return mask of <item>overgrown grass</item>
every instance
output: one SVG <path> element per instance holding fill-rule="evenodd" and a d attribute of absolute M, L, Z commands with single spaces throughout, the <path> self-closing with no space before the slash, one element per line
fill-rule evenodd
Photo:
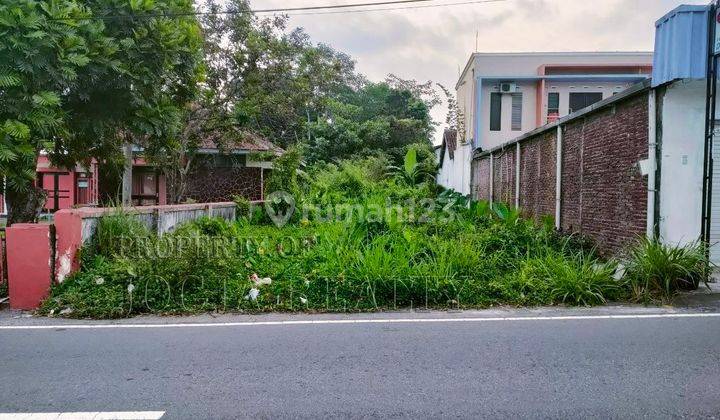
<path fill-rule="evenodd" d="M 248 202 L 237 199 L 242 215 L 236 222 L 204 218 L 191 222 L 160 238 L 147 232 L 142 225 L 121 212 L 101 220 L 93 247 L 85 251 L 83 269 L 53 289 L 51 297 L 44 303 L 43 312 L 80 317 L 113 318 L 145 313 L 178 314 L 210 311 L 231 312 L 289 311 L 366 311 L 408 307 L 447 308 L 479 308 L 497 305 L 535 306 L 540 305 L 602 305 L 611 301 L 650 300 L 670 295 L 685 284 L 696 285 L 706 261 L 701 247 L 673 248 L 643 241 L 618 263 L 599 259 L 585 241 L 555 233 L 551 219 L 539 224 L 521 218 L 519 212 L 503 206 L 469 201 L 453 191 L 435 195 L 435 187 L 429 184 L 411 185 L 384 177 L 379 163 L 370 160 L 311 168 L 295 188 L 302 191 L 298 204 L 312 203 L 325 208 L 352 203 L 365 212 L 377 205 L 392 206 L 412 200 L 435 199 L 433 207 L 375 220 L 367 217 L 352 217 L 326 221 L 327 212 L 304 219 L 297 214 L 286 227 L 276 228 L 262 212 L 248 216 Z M 130 242 L 119 237 L 139 239 Z M 620 276 L 624 266 L 628 274 Z"/>
<path fill-rule="evenodd" d="M 706 273 L 710 266 L 707 249 L 704 245 L 698 242 L 687 246 L 679 246 L 664 244 L 656 239 L 649 239 L 643 238 L 630 248 L 625 259 L 626 269 L 626 278 L 635 300 L 647 302 L 657 299 L 669 300 L 678 290 L 692 290 L 697 288 L 707 277 Z"/>

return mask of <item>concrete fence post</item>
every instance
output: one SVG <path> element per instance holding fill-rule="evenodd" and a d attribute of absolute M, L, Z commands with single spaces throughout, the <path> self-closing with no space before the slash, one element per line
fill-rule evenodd
<path fill-rule="evenodd" d="M 555 226 L 557 230 L 561 230 L 561 225 L 562 183 L 562 149 L 563 145 L 562 138 L 563 134 L 562 125 L 558 125 L 556 135 L 556 194 L 555 217 Z"/>
<path fill-rule="evenodd" d="M 647 199 L 646 226 L 646 234 L 649 239 L 654 239 L 656 236 L 656 227 L 655 223 L 656 217 L 656 197 L 658 193 L 657 182 L 657 150 L 658 146 L 657 129 L 657 106 L 655 90 L 650 90 L 648 97 L 648 179 L 647 183 L 648 187 Z"/>
<path fill-rule="evenodd" d="M 163 234 L 162 229 L 162 219 L 161 221 L 162 215 L 160 209 L 155 209 L 153 212 L 153 223 L 154 231 L 159 235 Z"/>
<path fill-rule="evenodd" d="M 489 187 L 488 200 L 491 206 L 491 208 L 493 203 L 494 189 L 494 158 L 492 153 L 491 152 L 489 156 L 490 170 L 490 178 Z"/>
<path fill-rule="evenodd" d="M 37 309 L 44 299 L 48 297 L 52 281 L 53 255 L 51 235 L 51 225 L 45 224 L 15 224 L 6 229 L 7 260 L 8 266 L 8 280 L 10 303 L 11 308 L 25 310 Z"/>
<path fill-rule="evenodd" d="M 519 140 L 516 144 L 516 157 L 515 162 L 516 166 L 515 171 L 515 207 L 518 208 L 520 207 L 520 185 L 521 163 L 520 161 L 521 157 L 521 148 Z"/>

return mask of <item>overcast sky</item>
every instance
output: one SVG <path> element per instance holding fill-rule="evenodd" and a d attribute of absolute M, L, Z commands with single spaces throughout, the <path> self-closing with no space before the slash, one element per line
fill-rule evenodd
<path fill-rule="evenodd" d="M 390 72 L 404 78 L 438 82 L 454 87 L 460 71 L 475 48 L 477 32 L 477 44 L 479 52 L 560 51 L 652 51 L 654 40 L 654 21 L 679 4 L 708 4 L 707 0 L 507 0 L 494 3 L 467 4 L 442 7 L 358 13 L 291 16 L 291 25 L 304 28 L 316 42 L 323 42 L 349 54 L 357 61 L 357 69 L 373 80 L 382 80 Z M 381 0 L 250 0 L 254 9 L 282 7 L 373 2 Z M 438 108 L 432 113 L 436 120 L 444 121 L 445 109 Z M 469 0 L 437 0 L 429 4 L 457 3 Z"/>

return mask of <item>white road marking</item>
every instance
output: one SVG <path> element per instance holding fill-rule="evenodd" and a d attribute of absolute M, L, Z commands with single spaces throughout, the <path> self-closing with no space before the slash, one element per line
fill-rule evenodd
<path fill-rule="evenodd" d="M 81 412 L 49 413 L 0 413 L 0 420 L 93 420 L 156 420 L 162 418 L 166 412 L 163 411 L 133 411 L 129 412 Z"/>
<path fill-rule="evenodd" d="M 555 316 L 501 317 L 443 318 L 418 318 L 354 319 L 293 320 L 283 321 L 261 321 L 205 323 L 178 323 L 156 324 L 70 324 L 48 325 L 0 325 L 0 330 L 49 330 L 53 329 L 68 330 L 95 329 L 148 329 L 171 328 L 207 328 L 230 327 L 277 326 L 322 325 L 382 324 L 409 324 L 432 323 L 477 323 L 500 322 L 568 321 L 603 320 L 661 319 L 708 318 L 720 318 L 720 313 L 678 313 L 676 314 L 638 314 L 616 315 Z"/>

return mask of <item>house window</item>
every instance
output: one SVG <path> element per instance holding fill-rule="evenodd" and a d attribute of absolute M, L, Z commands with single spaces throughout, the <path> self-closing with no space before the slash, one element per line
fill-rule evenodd
<path fill-rule="evenodd" d="M 512 93 L 512 102 L 511 125 L 511 129 L 514 131 L 518 131 L 522 130 L 522 126 L 523 94 L 521 93 Z"/>
<path fill-rule="evenodd" d="M 90 181 L 89 174 L 80 173 L 76 182 L 76 204 L 90 204 Z"/>
<path fill-rule="evenodd" d="M 548 92 L 548 105 L 547 114 L 548 122 L 553 122 L 557 120 L 560 116 L 560 97 L 559 92 Z"/>
<path fill-rule="evenodd" d="M 502 106 L 502 97 L 501 93 L 495 92 L 491 92 L 490 109 L 490 131 L 501 131 Z"/>
<path fill-rule="evenodd" d="M 604 95 L 600 92 L 574 92 L 570 94 L 570 113 L 575 112 L 592 105 L 602 100 Z"/>

